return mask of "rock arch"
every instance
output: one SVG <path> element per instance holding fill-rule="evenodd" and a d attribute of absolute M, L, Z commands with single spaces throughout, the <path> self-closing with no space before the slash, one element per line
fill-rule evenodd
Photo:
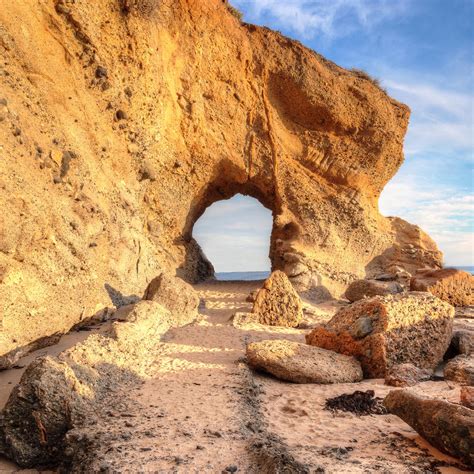
<path fill-rule="evenodd" d="M 396 264 L 409 269 L 441 266 L 441 255 L 432 240 L 420 229 L 401 220 L 381 217 L 377 207 L 378 195 L 403 162 L 403 143 L 410 109 L 391 98 L 372 81 L 336 65 L 298 43 L 268 29 L 240 23 L 221 0 L 161 0 L 149 16 L 144 9 L 123 9 L 117 0 L 68 3 L 67 8 L 57 7 L 61 2 L 46 0 L 32 13 L 25 2 L 10 2 L 0 12 L 1 33 L 0 42 L 8 74 L 0 75 L 1 100 L 0 142 L 5 159 L 0 160 L 0 205 L 3 211 L 0 231 L 0 357 L 45 336 L 62 331 L 112 304 L 105 288 L 115 288 L 125 295 L 139 294 L 159 271 L 177 272 L 190 282 L 203 278 L 208 270 L 190 233 L 194 222 L 212 201 L 240 192 L 254 196 L 274 213 L 271 252 L 272 268 L 285 270 L 299 290 L 338 297 L 351 280 L 391 269 Z M 29 36 L 18 33 L 19 17 Z"/>

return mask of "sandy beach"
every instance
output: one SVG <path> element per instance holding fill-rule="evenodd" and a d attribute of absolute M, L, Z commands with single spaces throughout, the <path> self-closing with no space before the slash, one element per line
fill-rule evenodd
<path fill-rule="evenodd" d="M 251 311 L 251 304 L 245 301 L 249 292 L 259 287 L 262 282 L 212 282 L 195 286 L 201 300 L 199 320 L 187 326 L 170 330 L 152 353 L 153 361 L 149 374 L 138 383 L 120 387 L 110 395 L 110 409 L 102 414 L 104 431 L 100 435 L 102 440 L 100 452 L 95 453 L 104 469 L 147 472 L 210 472 L 273 472 L 277 469 L 306 469 L 310 472 L 345 473 L 380 472 L 420 473 L 437 472 L 449 473 L 464 472 L 459 462 L 431 447 L 400 419 L 392 415 L 359 416 L 349 413 L 324 411 L 325 400 L 344 393 L 372 389 L 379 398 L 385 396 L 391 389 L 381 380 L 365 380 L 359 383 L 326 385 L 285 383 L 267 375 L 250 371 L 244 360 L 246 343 L 271 338 L 288 339 L 303 342 L 306 330 L 263 326 L 233 321 L 233 314 Z M 459 387 L 453 382 L 438 381 L 421 383 L 416 386 L 416 392 L 455 402 L 459 402 Z M 55 354 L 88 336 L 91 332 L 81 331 L 65 335 L 59 344 L 30 355 L 19 362 L 18 367 L 24 367 L 37 355 Z M 1 406 L 24 369 L 18 368 L 0 373 Z M 326 319 L 334 312 L 334 303 L 316 306 L 306 303 L 306 314 L 313 318 Z M 0 464 L 1 472 L 34 472 L 21 470 L 3 459 Z M 106 323 L 92 331 L 104 330 Z"/>

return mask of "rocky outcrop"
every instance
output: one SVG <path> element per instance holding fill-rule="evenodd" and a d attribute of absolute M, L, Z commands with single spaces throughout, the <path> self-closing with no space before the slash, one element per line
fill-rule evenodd
<path fill-rule="evenodd" d="M 415 385 L 420 382 L 430 380 L 433 374 L 433 370 L 421 369 L 410 363 L 406 363 L 404 364 L 398 364 L 389 368 L 385 377 L 385 384 L 388 385 L 398 387 L 406 387 Z"/>
<path fill-rule="evenodd" d="M 459 355 L 447 363 L 444 369 L 444 375 L 445 379 L 455 381 L 459 383 L 467 385 L 474 386 L 474 355 Z"/>
<path fill-rule="evenodd" d="M 354 382 L 358 382 L 363 378 L 361 366 L 356 359 L 330 351 L 287 340 L 269 340 L 247 344 L 246 353 L 248 362 L 251 367 L 263 370 L 282 380 L 298 383 L 316 383 L 320 384 Z"/>
<path fill-rule="evenodd" d="M 377 296 L 384 296 L 392 294 L 396 294 L 402 292 L 403 290 L 402 286 L 398 283 L 394 281 L 363 280 L 362 280 L 357 280 L 350 284 L 344 295 L 350 302 L 354 302 L 366 298 Z"/>
<path fill-rule="evenodd" d="M 272 273 L 269 278 L 265 281 L 263 286 L 257 293 L 253 307 L 252 312 L 256 320 L 261 324 L 276 326 L 298 327 L 303 317 L 303 308 L 301 300 L 285 273 L 277 270 Z"/>
<path fill-rule="evenodd" d="M 118 321 L 113 324 L 109 334 L 89 336 L 85 341 L 62 353 L 57 358 L 43 357 L 36 360 L 26 369 L 20 382 L 14 389 L 4 409 L 0 414 L 0 452 L 24 467 L 56 465 L 60 463 L 67 465 L 67 450 L 74 452 L 74 446 L 68 445 L 67 433 L 96 423 L 100 403 L 116 385 L 139 380 L 147 373 L 151 361 L 150 352 L 159 342 L 161 336 L 174 325 L 174 316 L 160 304 L 150 301 L 144 301 L 120 309 L 116 315 Z"/>
<path fill-rule="evenodd" d="M 460 459 L 469 466 L 474 467 L 474 411 L 463 406 L 445 401 L 425 398 L 417 395 L 409 390 L 396 390 L 390 392 L 384 400 L 384 404 L 390 412 L 398 416 L 434 446 L 444 452 Z"/>
<path fill-rule="evenodd" d="M 153 301 L 160 304 L 172 313 L 177 325 L 182 325 L 192 322 L 198 314 L 199 298 L 192 286 L 177 277 L 173 277 L 164 273 L 162 273 L 153 279 L 148 285 L 145 291 L 143 298 L 145 300 Z"/>
<path fill-rule="evenodd" d="M 388 370 L 396 364 L 409 363 L 421 368 L 432 369 L 441 361 L 451 340 L 454 311 L 452 306 L 429 294 L 415 292 L 383 297 L 376 297 L 358 302 L 340 310 L 329 322 L 316 328 L 306 336 L 306 343 L 344 354 L 354 356 L 361 362 L 366 377 L 385 377 Z"/>
<path fill-rule="evenodd" d="M 441 255 L 433 241 L 419 228 L 396 218 L 381 217 L 377 207 L 378 196 L 403 162 L 403 141 L 409 118 L 409 108 L 391 98 L 372 81 L 340 67 L 294 41 L 268 29 L 240 23 L 221 0 L 162 0 L 158 2 L 109 0 L 67 2 L 44 0 L 33 9 L 27 0 L 5 2 L 0 11 L 2 62 L 0 72 L 0 144 L 0 206 L 3 211 L 0 228 L 0 357 L 41 337 L 64 332 L 81 320 L 111 305 L 110 288 L 124 296 L 135 295 L 161 270 L 193 282 L 210 277 L 212 270 L 192 236 L 194 224 L 211 204 L 239 193 L 255 197 L 274 214 L 270 254 L 273 269 L 286 270 L 303 291 L 313 289 L 326 297 L 341 295 L 351 281 L 386 272 L 395 264 L 412 272 L 424 266 L 441 266 Z"/>
<path fill-rule="evenodd" d="M 410 285 L 411 290 L 416 291 L 427 291 L 454 306 L 465 306 L 474 305 L 474 276 L 467 272 L 454 269 L 440 269 L 436 270 L 429 270 L 418 272 L 411 278 Z"/>

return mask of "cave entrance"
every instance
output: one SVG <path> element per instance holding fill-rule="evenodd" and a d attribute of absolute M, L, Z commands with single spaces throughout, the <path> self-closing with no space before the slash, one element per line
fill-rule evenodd
<path fill-rule="evenodd" d="M 230 199 L 217 201 L 210 205 L 194 225 L 192 235 L 214 267 L 216 280 L 258 280 L 265 279 L 271 271 L 270 250 L 270 239 L 273 223 L 272 212 L 261 204 L 257 199 L 237 193 Z"/>

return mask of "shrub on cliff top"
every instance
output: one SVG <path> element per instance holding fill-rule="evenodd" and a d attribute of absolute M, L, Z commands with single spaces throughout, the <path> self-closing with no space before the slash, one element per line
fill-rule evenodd
<path fill-rule="evenodd" d="M 365 71 L 361 69 L 355 68 L 351 68 L 350 71 L 355 75 L 358 77 L 369 81 L 377 87 L 382 90 L 384 90 L 381 85 L 380 81 L 376 78 L 371 76 L 370 74 Z"/>
<path fill-rule="evenodd" d="M 238 21 L 242 21 L 243 14 L 242 13 L 242 12 L 228 3 L 227 4 L 227 8 L 230 13 L 235 17 L 236 17 Z"/>

